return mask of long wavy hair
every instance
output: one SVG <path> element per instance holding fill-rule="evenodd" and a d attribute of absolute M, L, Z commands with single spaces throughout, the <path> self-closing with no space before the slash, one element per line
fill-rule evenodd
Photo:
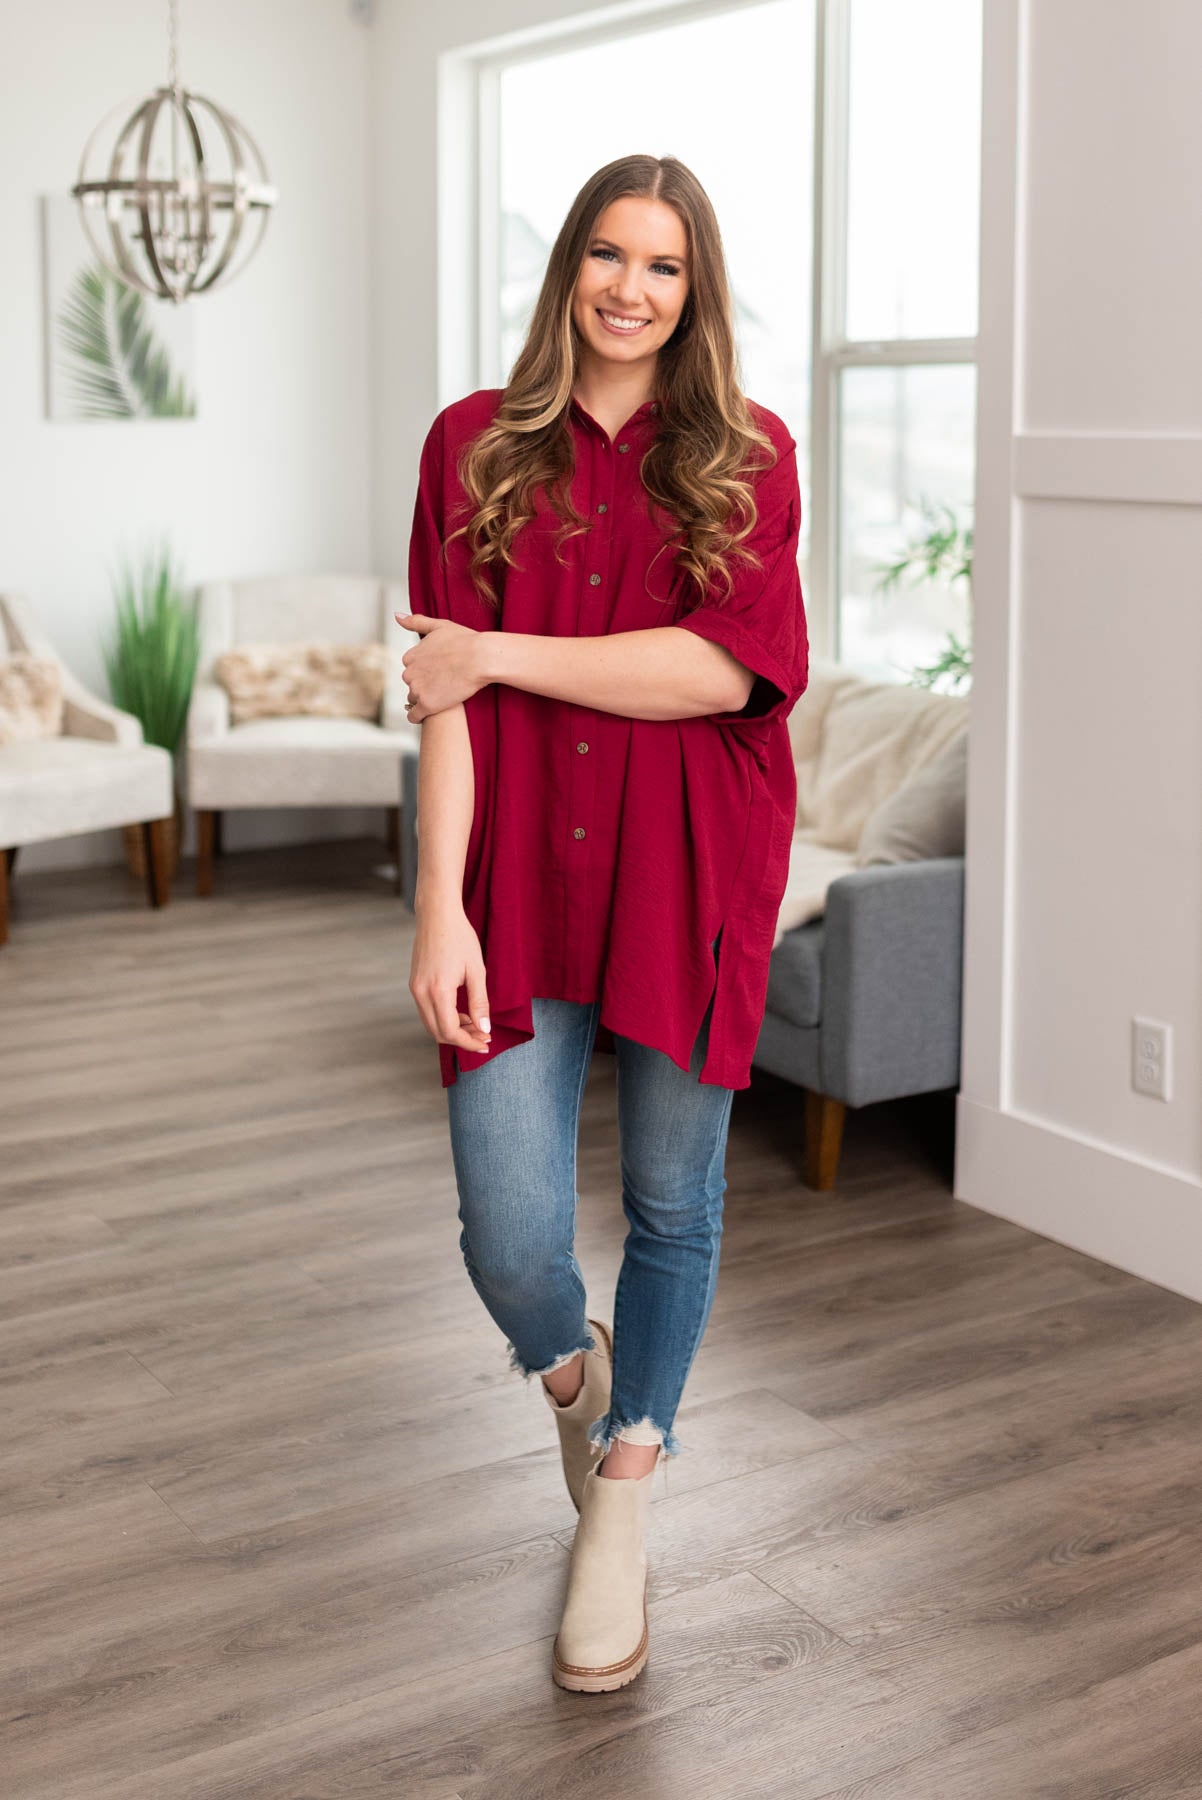
<path fill-rule="evenodd" d="M 689 290 L 677 327 L 656 358 L 659 428 L 639 467 L 645 493 L 679 528 L 668 536 L 677 568 L 693 580 L 702 597 L 731 592 L 730 558 L 758 564 L 758 556 L 743 544 L 757 519 L 751 475 L 777 460 L 772 439 L 757 426 L 740 386 L 732 304 L 721 237 L 711 201 L 690 169 L 675 157 L 624 156 L 600 168 L 580 189 L 555 240 L 529 328 L 493 421 L 463 448 L 457 471 L 474 511 L 446 540 L 467 533 L 472 581 L 486 604 L 499 604 L 490 577 L 494 569 L 518 566 L 511 545 L 522 526 L 535 516 L 535 497 L 539 488 L 562 523 L 553 543 L 557 557 L 567 539 L 593 528 L 569 498 L 575 457 L 569 415 L 582 344 L 571 310 L 578 276 L 602 215 L 611 202 L 627 195 L 657 200 L 673 207 L 685 226 L 689 256 Z"/>

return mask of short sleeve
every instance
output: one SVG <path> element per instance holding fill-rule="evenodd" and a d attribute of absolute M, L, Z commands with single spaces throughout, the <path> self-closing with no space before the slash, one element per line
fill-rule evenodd
<path fill-rule="evenodd" d="M 705 715 L 721 724 L 785 718 L 805 689 L 808 679 L 808 635 L 797 555 L 802 518 L 795 441 L 789 436 L 778 447 L 778 461 L 756 481 L 757 524 L 744 543 L 758 553 L 759 567 L 732 558 L 728 563 L 733 585 L 728 597 L 716 585 L 714 599 L 707 598 L 677 621 L 678 626 L 725 647 L 757 677 L 743 709 Z"/>
<path fill-rule="evenodd" d="M 457 537 L 444 549 L 444 532 L 452 530 L 472 516 L 470 502 L 458 479 L 455 464 L 456 442 L 448 424 L 448 408 L 435 418 L 423 445 L 408 556 L 408 610 L 413 614 L 451 620 L 476 631 L 499 628 L 499 612 L 482 598 L 470 577 L 470 549 L 465 535 Z"/>

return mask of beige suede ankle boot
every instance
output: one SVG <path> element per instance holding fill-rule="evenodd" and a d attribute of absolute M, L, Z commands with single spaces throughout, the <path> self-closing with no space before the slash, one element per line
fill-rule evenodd
<path fill-rule="evenodd" d="M 646 1523 L 655 1468 L 639 1479 L 601 1477 L 595 1464 L 585 1476 L 579 1522 L 574 1537 L 563 1617 L 551 1654 L 553 1681 L 562 1688 L 584 1692 L 612 1691 L 629 1683 L 642 1671 L 649 1653 L 646 1601 L 647 1572 Z"/>
<path fill-rule="evenodd" d="M 543 1383 L 544 1395 L 556 1418 L 565 1480 L 574 1505 L 579 1513 L 584 1480 L 594 1460 L 600 1457 L 599 1447 L 590 1443 L 588 1435 L 589 1424 L 609 1410 L 612 1384 L 612 1340 L 609 1328 L 598 1320 L 588 1319 L 597 1341 L 594 1349 L 584 1353 L 582 1385 L 574 1400 L 566 1406 L 561 1406 Z"/>

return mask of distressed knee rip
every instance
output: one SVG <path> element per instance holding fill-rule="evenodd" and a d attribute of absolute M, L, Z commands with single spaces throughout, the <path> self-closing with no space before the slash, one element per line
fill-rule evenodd
<path fill-rule="evenodd" d="M 536 1375 L 541 1377 L 554 1372 L 572 1361 L 579 1355 L 586 1353 L 596 1347 L 596 1339 L 589 1333 L 586 1341 L 556 1357 L 551 1363 L 541 1368 L 537 1368 L 527 1362 L 513 1343 L 508 1341 L 509 1366 L 520 1373 L 527 1382 Z"/>
<path fill-rule="evenodd" d="M 666 1434 L 647 1414 L 637 1421 L 614 1420 L 611 1416 L 601 1416 L 589 1430 L 589 1440 L 599 1447 L 599 1454 L 604 1454 L 616 1439 L 634 1444 L 646 1446 L 660 1445 L 657 1466 L 679 1453 L 680 1445 L 674 1433 L 670 1429 Z"/>

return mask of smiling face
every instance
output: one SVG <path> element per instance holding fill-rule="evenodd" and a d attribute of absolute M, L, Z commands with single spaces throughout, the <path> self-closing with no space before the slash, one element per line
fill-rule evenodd
<path fill-rule="evenodd" d="M 686 230 L 682 218 L 664 202 L 635 196 L 621 196 L 605 209 L 589 242 L 573 294 L 572 315 L 584 347 L 609 364 L 631 365 L 653 357 L 674 333 L 689 291 Z"/>

